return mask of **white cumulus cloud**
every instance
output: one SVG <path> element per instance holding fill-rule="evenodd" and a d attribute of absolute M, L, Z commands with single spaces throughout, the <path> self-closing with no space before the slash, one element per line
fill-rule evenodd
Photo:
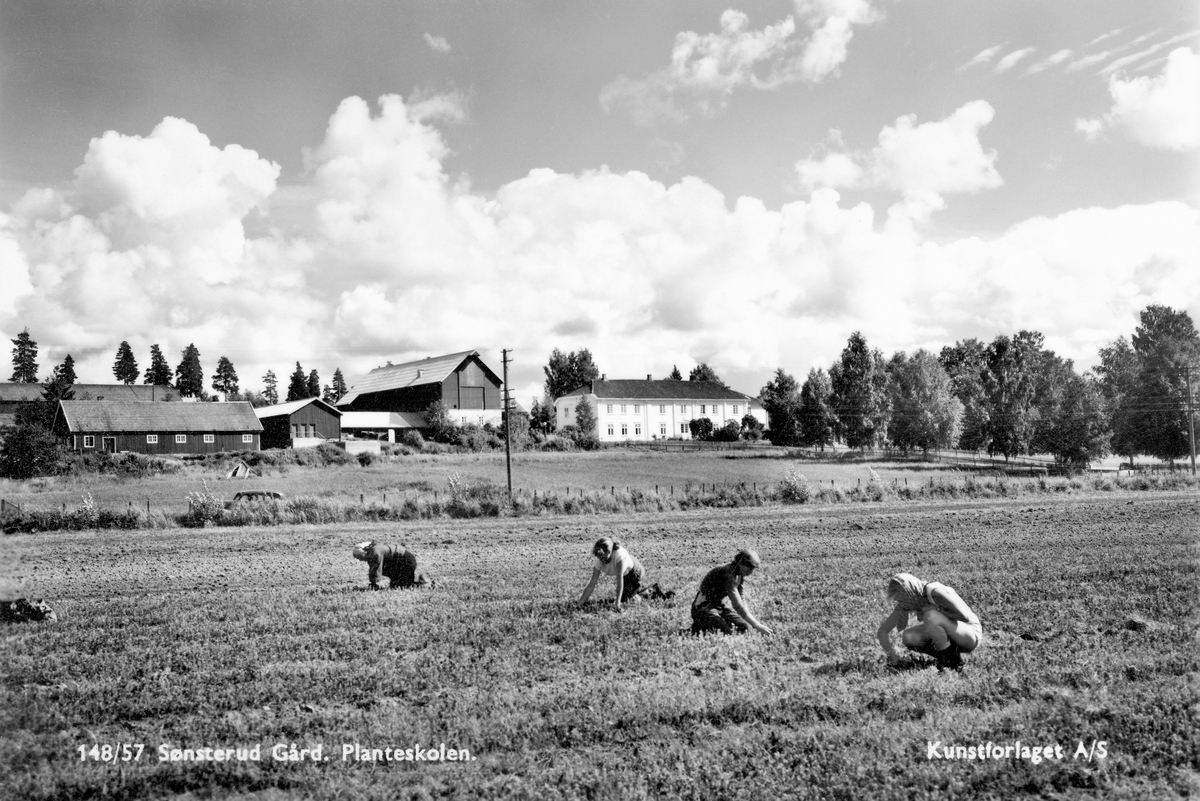
<path fill-rule="evenodd" d="M 449 53 L 451 50 L 451 45 L 445 37 L 440 36 L 436 36 L 426 32 L 423 36 L 424 40 L 429 48 L 434 51 L 440 53 Z"/>
<path fill-rule="evenodd" d="M 625 106 L 639 124 L 650 126 L 660 121 L 683 122 L 693 114 L 712 115 L 724 107 L 733 91 L 746 86 L 764 91 L 800 81 L 816 83 L 835 73 L 846 58 L 855 27 L 876 22 L 882 15 L 865 0 L 795 0 L 795 14 L 760 29 L 752 29 L 747 14 L 730 8 L 721 15 L 719 32 L 704 34 L 688 31 L 677 34 L 668 66 L 637 79 L 621 76 L 601 89 L 600 102 L 605 111 Z"/>
<path fill-rule="evenodd" d="M 997 185 L 994 157 L 977 139 L 993 112 L 982 100 L 966 104 L 943 120 L 923 124 L 908 116 L 885 128 L 869 153 L 829 154 L 813 171 L 822 179 L 808 198 L 771 208 L 753 197 L 729 198 L 698 177 L 665 184 L 639 172 L 535 170 L 485 196 L 446 174 L 447 147 L 439 129 L 465 113 L 453 96 L 407 101 L 390 95 L 375 105 L 350 97 L 332 113 L 324 137 L 309 153 L 309 178 L 292 203 L 309 202 L 313 224 L 298 235 L 242 236 L 233 249 L 229 231 L 271 198 L 277 168 L 247 149 L 217 146 L 176 122 L 176 135 L 94 139 L 70 191 L 33 190 L 0 219 L 0 280 L 15 291 L 0 301 L 0 331 L 11 338 L 29 325 L 47 364 L 72 352 L 82 380 L 108 380 L 116 345 L 127 338 L 144 364 L 150 343 L 160 343 L 173 365 L 189 342 L 197 344 L 207 373 L 221 354 L 231 357 L 246 387 L 257 389 L 267 368 L 283 378 L 297 361 L 328 379 L 336 366 L 351 380 L 381 363 L 477 348 L 493 361 L 502 347 L 516 349 L 512 380 L 522 403 L 541 392 L 541 367 L 552 348 L 589 348 L 610 377 L 635 377 L 707 360 L 734 387 L 754 393 L 780 365 L 797 376 L 832 361 L 855 329 L 887 352 L 1035 328 L 1080 365 L 1094 361 L 1097 346 L 1128 330 L 1137 311 L 1153 301 L 1200 312 L 1200 211 L 1178 202 L 1079 211 L 1025 221 L 998 235 L 934 241 L 918 226 L 892 225 L 865 202 L 848 206 L 830 185 L 865 182 L 894 188 L 913 203 Z M 180 198 L 163 196 L 169 183 Z"/>
<path fill-rule="evenodd" d="M 823 158 L 802 160 L 795 165 L 801 185 L 808 189 L 823 186 L 838 188 L 862 186 L 881 186 L 899 191 L 905 199 L 910 215 L 919 219 L 944 205 L 943 195 L 954 193 L 973 192 L 1001 186 L 1002 179 L 995 167 L 997 152 L 985 149 L 979 139 L 980 130 L 991 122 L 995 111 L 986 101 L 978 100 L 964 105 L 943 120 L 918 124 L 915 115 L 905 115 L 879 133 L 877 146 L 868 152 L 826 154 Z"/>
<path fill-rule="evenodd" d="M 1200 147 L 1200 56 L 1186 46 L 1171 51 L 1159 75 L 1127 78 L 1113 74 L 1109 79 L 1109 89 L 1113 102 L 1112 109 L 1102 118 L 1078 120 L 1075 127 L 1091 141 L 1105 128 L 1117 128 L 1125 131 L 1137 142 L 1148 147 L 1183 151 Z"/>

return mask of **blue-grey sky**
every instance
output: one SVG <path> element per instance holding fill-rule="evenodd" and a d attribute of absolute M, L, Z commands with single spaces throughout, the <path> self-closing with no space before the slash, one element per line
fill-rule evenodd
<path fill-rule="evenodd" d="M 13 0 L 0 7 L 0 333 L 10 338 L 27 326 L 41 347 L 44 374 L 70 351 L 84 380 L 109 381 L 116 345 L 128 339 L 141 362 L 157 342 L 173 362 L 194 341 L 209 372 L 227 354 L 251 390 L 267 368 L 286 375 L 297 359 L 327 380 L 337 366 L 350 378 L 378 364 L 475 347 L 497 364 L 502 346 L 516 349 L 514 386 L 524 403 L 537 392 L 549 350 L 588 347 L 610 377 L 658 375 L 705 360 L 739 389 L 755 393 L 777 366 L 801 377 L 813 366 L 828 366 L 855 329 L 887 353 L 1033 329 L 1082 368 L 1094 364 L 1098 347 L 1133 329 L 1139 309 L 1157 301 L 1200 314 L 1200 16 L 1194 2 L 914 2 L 910 0 L 803 0 L 768 2 L 250 2 Z"/>

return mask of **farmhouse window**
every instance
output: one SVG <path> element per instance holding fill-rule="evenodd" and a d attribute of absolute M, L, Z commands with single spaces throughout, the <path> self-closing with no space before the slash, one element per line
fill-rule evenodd
<path fill-rule="evenodd" d="M 665 414 L 665 405 L 659 405 L 659 413 L 661 414 Z"/>
<path fill-rule="evenodd" d="M 83 448 L 95 448 L 95 439 L 94 435 L 83 435 Z"/>
<path fill-rule="evenodd" d="M 213 444 L 215 441 L 215 435 L 211 434 L 205 434 L 203 439 L 204 443 L 209 444 Z"/>
<path fill-rule="evenodd" d="M 613 405 L 611 404 L 607 404 L 606 407 L 606 413 L 608 414 L 612 414 L 613 412 Z"/>
<path fill-rule="evenodd" d="M 680 408 L 680 412 L 684 414 L 688 413 L 688 407 L 685 405 L 681 405 Z"/>
<path fill-rule="evenodd" d="M 732 413 L 733 415 L 737 415 L 739 410 L 739 408 L 737 404 L 733 404 L 732 407 Z"/>
<path fill-rule="evenodd" d="M 146 444 L 158 444 L 158 434 L 146 434 Z"/>
<path fill-rule="evenodd" d="M 633 410 L 635 414 L 639 414 L 640 412 L 640 404 L 635 404 Z"/>
<path fill-rule="evenodd" d="M 175 434 L 175 444 L 187 444 L 187 434 Z"/>
<path fill-rule="evenodd" d="M 625 423 L 621 423 L 621 436 L 628 436 L 628 425 Z"/>
<path fill-rule="evenodd" d="M 683 434 L 687 434 L 688 432 L 688 425 L 685 423 L 681 423 L 680 426 L 680 433 Z"/>
<path fill-rule="evenodd" d="M 242 443 L 253 443 L 253 434 L 242 434 Z"/>
<path fill-rule="evenodd" d="M 666 437 L 667 433 L 667 425 L 663 422 L 660 426 L 660 432 L 661 436 Z"/>
<path fill-rule="evenodd" d="M 614 435 L 614 425 L 610 423 L 607 427 L 607 433 L 610 437 Z"/>
<path fill-rule="evenodd" d="M 635 424 L 635 430 L 634 432 L 636 436 L 640 436 L 642 432 L 640 424 Z"/>
<path fill-rule="evenodd" d="M 706 412 L 706 407 L 703 403 L 700 406 L 700 414 L 705 414 Z"/>
<path fill-rule="evenodd" d="M 484 423 L 484 418 L 481 414 L 481 416 L 479 416 L 478 421 L 478 422 L 481 427 Z"/>
<path fill-rule="evenodd" d="M 467 424 L 467 420 L 466 416 L 461 416 L 460 421 L 461 419 L 461 425 L 465 426 Z"/>
<path fill-rule="evenodd" d="M 620 407 L 620 412 L 621 414 L 625 414 L 627 410 L 625 404 L 621 404 Z"/>

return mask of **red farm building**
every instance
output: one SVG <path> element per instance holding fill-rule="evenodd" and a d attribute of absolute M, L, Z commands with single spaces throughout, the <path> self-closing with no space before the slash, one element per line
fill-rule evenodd
<path fill-rule="evenodd" d="M 159 455 L 184 455 L 260 449 L 262 426 L 248 402 L 220 403 L 188 402 L 165 403 L 110 401 L 72 401 L 60 401 L 52 429 L 76 451 L 127 451 Z"/>

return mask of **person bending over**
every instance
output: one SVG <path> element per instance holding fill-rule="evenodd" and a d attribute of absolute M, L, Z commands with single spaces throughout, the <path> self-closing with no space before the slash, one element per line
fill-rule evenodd
<path fill-rule="evenodd" d="M 887 600 L 895 604 L 893 612 L 881 622 L 877 633 L 878 639 L 886 655 L 889 665 L 896 665 L 901 661 L 891 643 L 890 634 L 893 629 L 900 631 L 900 639 L 909 650 L 931 656 L 935 659 L 939 668 L 961 669 L 963 665 L 962 654 L 974 651 L 982 641 L 982 628 L 979 618 L 952 588 L 942 583 L 925 581 L 906 573 L 898 573 L 889 578 L 886 591 Z M 917 615 L 918 624 L 907 628 L 912 613 Z"/>
<path fill-rule="evenodd" d="M 693 634 L 716 631 L 728 634 L 736 632 L 743 633 L 752 628 L 767 636 L 773 634 L 773 630 L 758 620 L 747 608 L 744 598 L 743 580 L 757 569 L 761 563 L 757 554 L 751 550 L 740 550 L 731 563 L 713 569 L 705 576 L 693 601 L 691 612 Z"/>
<path fill-rule="evenodd" d="M 417 573 L 417 560 L 415 554 L 403 546 L 395 547 L 371 541 L 366 541 L 355 546 L 352 552 L 355 558 L 368 563 L 369 567 L 368 579 L 371 589 L 376 590 L 381 589 L 378 582 L 380 574 L 389 579 L 389 589 L 433 586 L 433 582 L 423 573 Z"/>
<path fill-rule="evenodd" d="M 640 561 L 631 554 L 626 547 L 613 539 L 601 538 L 593 546 L 592 553 L 594 557 L 592 577 L 579 599 L 580 605 L 587 602 L 602 575 L 615 578 L 616 590 L 614 605 L 617 611 L 621 611 L 623 603 L 637 600 L 643 591 L 642 586 L 645 580 L 645 571 Z M 657 591 L 659 585 L 653 585 Z"/>

